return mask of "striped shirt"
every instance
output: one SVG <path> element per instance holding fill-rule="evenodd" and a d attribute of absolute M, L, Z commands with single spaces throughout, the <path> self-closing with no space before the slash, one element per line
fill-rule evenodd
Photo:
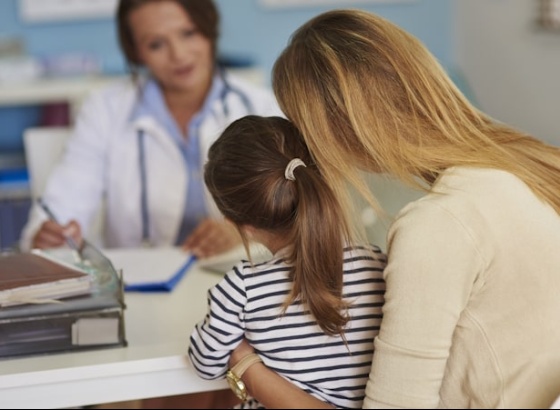
<path fill-rule="evenodd" d="M 293 285 L 289 277 L 290 268 L 278 254 L 270 261 L 253 266 L 244 260 L 226 274 L 223 280 L 208 292 L 209 311 L 205 319 L 196 326 L 190 338 L 189 357 L 199 376 L 205 379 L 224 378 L 227 371 L 230 354 L 245 337 L 262 359 L 265 365 L 308 393 L 336 407 L 351 408 L 361 408 L 373 354 L 373 339 L 379 332 L 385 288 L 382 275 L 386 262 L 386 256 L 376 247 L 356 247 L 344 249 L 343 299 L 350 305 L 348 312 L 349 320 L 345 330 L 346 346 L 341 336 L 329 336 L 324 333 L 308 310 L 296 301 L 290 305 L 282 316 L 282 307 Z M 255 407 L 261 406 L 255 401 L 251 401 Z"/>

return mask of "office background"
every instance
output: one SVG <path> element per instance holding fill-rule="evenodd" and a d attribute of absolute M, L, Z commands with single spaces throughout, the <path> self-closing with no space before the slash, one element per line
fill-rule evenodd
<path fill-rule="evenodd" d="M 261 0 L 217 0 L 222 16 L 222 35 L 219 49 L 226 56 L 252 62 L 262 68 L 267 78 L 275 58 L 295 28 L 314 15 L 326 9 L 340 6 L 359 7 L 381 14 L 418 36 L 451 72 L 469 96 L 476 99 L 477 104 L 495 118 L 515 125 L 547 141 L 560 145 L 560 137 L 556 119 L 560 98 L 560 35 L 558 31 L 546 32 L 537 28 L 535 23 L 539 0 L 410 0 L 391 2 L 341 0 L 334 5 L 271 9 L 263 6 Z M 0 5 L 0 38 L 21 37 L 29 54 L 38 57 L 54 56 L 67 53 L 90 53 L 101 61 L 104 72 L 110 74 L 123 73 L 124 65 L 117 46 L 113 21 L 109 18 L 41 23 L 24 23 L 20 18 L 17 0 L 1 0 Z M 21 129 L 39 120 L 38 107 L 0 107 L 0 150 L 21 149 Z"/>
<path fill-rule="evenodd" d="M 420 38 L 439 60 L 465 94 L 480 108 L 495 118 L 515 126 L 549 142 L 560 146 L 560 127 L 557 120 L 560 101 L 560 30 L 540 30 L 536 24 L 539 0 L 408 0 L 362 1 L 342 0 L 322 5 L 320 0 L 310 1 L 312 5 L 272 8 L 265 6 L 262 0 L 216 0 L 222 16 L 222 31 L 218 51 L 232 64 L 251 64 L 263 70 L 266 84 L 270 82 L 270 69 L 294 30 L 314 15 L 331 8 L 342 7 L 356 7 L 375 12 L 389 19 Z M 109 17 L 68 21 L 28 22 L 21 20 L 18 0 L 1 0 L 0 5 L 0 39 L 20 38 L 28 54 L 39 59 L 76 54 L 90 55 L 98 60 L 104 75 L 124 74 L 126 70 L 118 48 L 113 19 Z M 12 164 L 6 157 L 21 155 L 23 150 L 22 133 L 25 128 L 40 125 L 44 120 L 44 107 L 37 105 L 4 106 L 0 106 L 0 192 L 5 163 Z M 0 202 L 0 224 L 6 224 L 5 210 Z M 24 206 L 16 218 L 22 218 L 26 211 Z M 0 81 L 0 95 L 5 84 Z M 4 245 L 8 242 L 4 233 Z"/>
<path fill-rule="evenodd" d="M 221 54 L 228 58 L 252 63 L 262 68 L 268 82 L 270 70 L 276 57 L 286 44 L 290 34 L 299 26 L 314 15 L 333 6 L 324 6 L 269 8 L 264 6 L 260 0 L 217 0 L 222 19 L 222 33 L 219 45 Z M 126 70 L 118 47 L 113 20 L 108 18 L 85 20 L 45 22 L 21 22 L 18 0 L 1 0 L 0 5 L 0 36 L 8 37 L 21 36 L 28 54 L 40 58 L 73 53 L 91 54 L 100 60 L 104 72 L 108 74 L 120 74 Z M 340 4 L 362 8 L 379 13 L 407 29 L 422 39 L 446 67 L 453 67 L 452 0 L 410 0 L 390 2 L 363 2 L 341 1 Z M 21 149 L 21 129 L 40 121 L 39 107 L 5 107 L 0 109 L 0 149 Z"/>

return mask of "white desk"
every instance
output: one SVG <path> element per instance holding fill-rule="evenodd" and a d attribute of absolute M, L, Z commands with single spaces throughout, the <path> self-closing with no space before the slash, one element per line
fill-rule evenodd
<path fill-rule="evenodd" d="M 0 408 L 59 408 L 182 394 L 227 388 L 226 381 L 206 381 L 199 378 L 192 369 L 186 355 L 190 333 L 194 326 L 206 313 L 206 300 L 207 290 L 221 279 L 221 274 L 207 272 L 195 264 L 171 293 L 149 294 L 125 293 L 125 318 L 128 347 L 107 349 L 76 353 L 64 353 L 19 359 L 0 360 Z"/>

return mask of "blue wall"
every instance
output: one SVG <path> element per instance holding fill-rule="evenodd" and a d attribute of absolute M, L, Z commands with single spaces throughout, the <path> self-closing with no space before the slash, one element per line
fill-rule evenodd
<path fill-rule="evenodd" d="M 217 0 L 223 15 L 222 36 L 222 49 L 227 52 L 235 52 L 253 55 L 259 65 L 269 72 L 275 59 L 285 46 L 292 32 L 305 22 L 317 14 L 336 7 L 301 7 L 272 9 L 262 6 L 258 0 Z M 421 0 L 390 3 L 361 3 L 348 1 L 339 1 L 342 6 L 360 8 L 375 12 L 396 23 L 421 39 L 440 60 L 444 66 L 452 65 L 452 3 L 448 0 Z"/>
<path fill-rule="evenodd" d="M 266 8 L 257 0 L 216 0 L 222 14 L 222 36 L 220 42 L 220 51 L 227 56 L 248 59 L 264 69 L 267 80 L 275 59 L 285 46 L 291 33 L 298 27 L 313 16 L 332 7 L 298 7 L 274 9 Z M 124 72 L 125 68 L 118 48 L 112 19 L 100 19 L 71 22 L 25 23 L 19 20 L 18 0 L 0 0 L 0 37 L 20 36 L 24 41 L 27 50 L 31 55 L 39 57 L 64 53 L 81 52 L 94 54 L 102 63 L 104 71 L 111 74 Z M 452 26 L 453 2 L 448 0 L 412 0 L 394 3 L 374 2 L 368 3 L 347 1 L 340 1 L 340 7 L 356 7 L 375 12 L 393 21 L 421 39 L 445 67 L 452 68 L 454 64 L 452 47 L 453 39 Z M 21 131 L 28 126 L 35 125 L 39 110 L 35 107 L 16 107 L 12 108 L 0 108 L 0 150 L 21 149 Z"/>
<path fill-rule="evenodd" d="M 278 54 L 283 48 L 292 32 L 311 17 L 332 7 L 298 7 L 273 9 L 264 7 L 258 0 L 216 0 L 222 14 L 222 35 L 220 47 L 223 52 L 229 55 L 239 54 L 251 58 L 268 72 Z M 124 66 L 115 39 L 115 31 L 112 19 L 83 20 L 74 22 L 24 23 L 19 20 L 18 0 L 0 0 L 0 36 L 21 36 L 24 40 L 29 53 L 36 56 L 70 52 L 84 52 L 93 53 L 101 59 L 105 70 L 110 73 L 123 72 Z M 448 0 L 411 0 L 392 4 L 384 2 L 376 3 L 346 1 L 340 1 L 341 6 L 361 8 L 378 13 L 400 25 L 421 39 L 446 67 L 451 64 L 452 52 L 452 2 Z"/>

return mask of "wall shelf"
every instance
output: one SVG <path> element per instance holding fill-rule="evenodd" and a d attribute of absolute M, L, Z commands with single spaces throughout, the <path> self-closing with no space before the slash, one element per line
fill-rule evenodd
<path fill-rule="evenodd" d="M 2 85 L 2 92 L 0 95 L 0 106 L 39 105 L 54 102 L 69 102 L 72 114 L 76 113 L 84 98 L 93 90 L 114 81 L 120 77 L 96 77 L 65 78 L 61 79 L 41 79 L 19 83 Z"/>
<path fill-rule="evenodd" d="M 83 19 L 100 18 L 109 18 L 114 15 L 117 4 L 117 0 L 19 0 L 20 12 L 21 19 L 27 22 L 36 22 Z"/>
<path fill-rule="evenodd" d="M 12 84 L 1 84 L 2 92 L 0 95 L 0 107 L 5 106 L 36 105 L 58 102 L 69 102 L 71 109 L 71 114 L 74 119 L 82 102 L 92 91 L 115 81 L 125 78 L 126 75 L 118 76 L 96 76 L 61 78 L 44 78 L 31 81 Z M 256 84 L 263 85 L 265 80 L 262 70 L 255 68 L 233 68 L 227 70 Z"/>

